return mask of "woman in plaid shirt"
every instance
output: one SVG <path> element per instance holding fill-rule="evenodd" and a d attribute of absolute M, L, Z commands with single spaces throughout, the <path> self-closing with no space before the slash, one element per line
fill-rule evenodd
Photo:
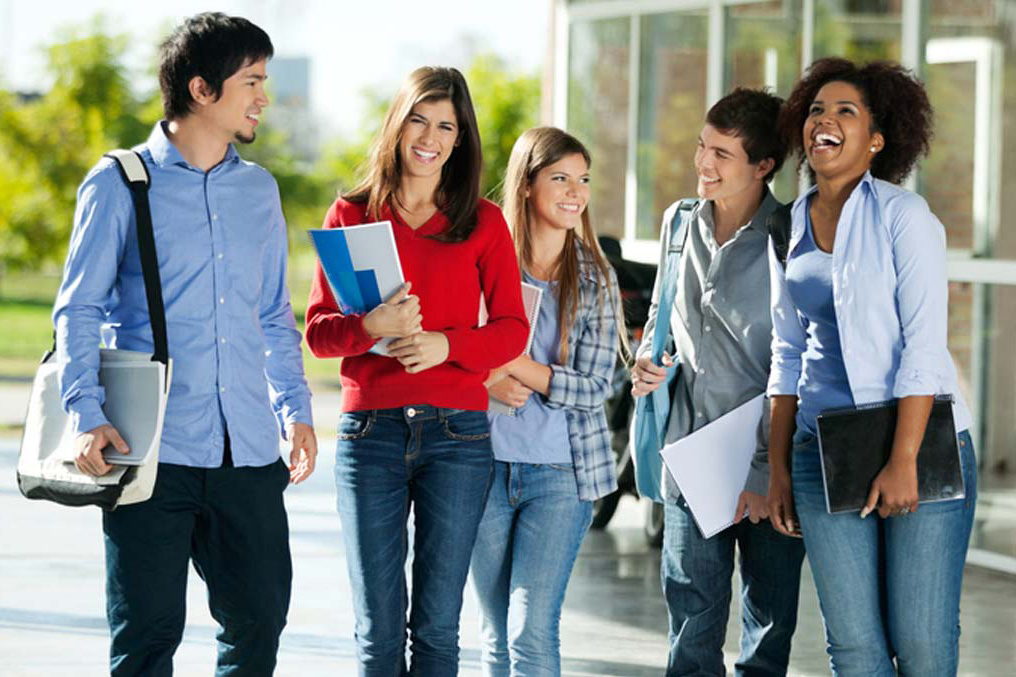
<path fill-rule="evenodd" d="M 624 328 L 618 283 L 597 242 L 586 207 L 589 197 L 589 153 L 579 141 L 557 128 L 543 127 L 529 130 L 517 140 L 509 162 L 504 192 L 504 212 L 513 234 L 523 281 L 543 291 L 530 352 L 492 372 L 487 382 L 490 395 L 516 408 L 515 415 L 490 414 L 495 465 L 494 478 L 472 557 L 472 581 L 480 603 L 484 675 L 560 674 L 558 625 L 566 588 L 580 544 L 591 522 L 593 501 L 616 489 L 616 474 L 604 404 L 611 390 L 611 379 Z"/>

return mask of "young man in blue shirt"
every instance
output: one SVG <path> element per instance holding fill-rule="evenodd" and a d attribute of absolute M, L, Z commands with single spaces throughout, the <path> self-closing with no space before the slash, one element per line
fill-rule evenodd
<path fill-rule="evenodd" d="M 699 202 L 692 212 L 680 260 L 680 274 L 669 329 L 655 326 L 660 277 L 633 371 L 633 395 L 644 396 L 662 385 L 669 364 L 680 363 L 665 440 L 668 444 L 706 425 L 765 391 L 770 367 L 771 321 L 767 248 L 771 223 L 785 213 L 766 185 L 782 165 L 786 152 L 776 128 L 782 100 L 763 91 L 737 89 L 714 105 L 707 114 L 695 155 Z M 741 653 L 735 666 L 736 675 L 785 675 L 797 613 L 800 570 L 804 552 L 801 540 L 780 534 L 769 524 L 766 497 L 768 485 L 768 406 L 759 425 L 757 450 L 738 504 L 735 524 L 708 539 L 704 539 L 674 481 L 664 474 L 665 525 L 661 572 L 670 620 L 669 676 L 725 674 L 722 651 L 729 611 L 736 544 L 740 554 L 742 624 Z M 669 331 L 675 347 L 660 366 L 651 360 L 654 331 Z M 661 230 L 661 266 L 664 270 L 677 202 L 666 211 Z"/>
<path fill-rule="evenodd" d="M 112 635 L 110 665 L 112 675 L 168 675 L 184 628 L 187 572 L 190 560 L 207 585 L 210 611 L 220 625 L 217 674 L 272 674 L 280 635 L 287 616 L 292 575 L 283 489 L 312 473 L 317 452 L 300 346 L 286 283 L 287 236 L 277 185 L 267 170 L 239 158 L 232 144 L 253 142 L 260 113 L 269 103 L 264 91 L 265 65 L 274 52 L 268 35 L 245 19 L 208 12 L 188 19 L 162 44 L 159 76 L 166 116 L 138 149 L 152 180 L 149 195 L 173 371 L 162 436 L 157 480 L 152 499 L 104 513 L 108 619 Z M 63 280 L 54 310 L 62 395 L 77 432 L 75 465 L 82 471 L 98 477 L 111 469 L 100 453 L 109 443 L 123 453 L 126 444 L 101 411 L 103 392 L 97 376 L 100 336 L 117 348 L 152 351 L 153 342 L 138 255 L 135 217 L 130 195 L 113 162 L 103 159 L 82 182 Z M 279 428 L 291 445 L 289 467 L 279 455 Z"/>

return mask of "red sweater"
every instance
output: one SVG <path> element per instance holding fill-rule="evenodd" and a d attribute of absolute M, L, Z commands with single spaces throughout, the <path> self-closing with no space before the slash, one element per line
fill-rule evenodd
<path fill-rule="evenodd" d="M 483 383 L 490 371 L 522 353 L 529 331 L 521 297 L 520 274 L 508 228 L 499 208 L 488 200 L 479 201 L 477 227 L 466 241 L 455 243 L 442 242 L 426 236 L 440 233 L 451 224 L 440 211 L 415 231 L 387 206 L 378 219 L 391 221 L 405 279 L 413 283 L 410 292 L 420 298 L 423 330 L 444 332 L 449 341 L 449 355 L 447 361 L 417 374 L 408 374 L 396 359 L 366 352 L 375 344 L 363 329 L 362 315 L 343 315 L 338 308 L 321 266 L 317 264 L 306 315 L 306 341 L 317 357 L 341 357 L 342 411 L 389 408 L 418 404 L 473 410 L 487 410 L 488 396 Z M 326 229 L 372 222 L 366 215 L 366 204 L 355 204 L 340 198 L 330 208 L 323 222 Z M 477 328 L 481 290 L 485 296 L 489 317 L 487 325 Z"/>

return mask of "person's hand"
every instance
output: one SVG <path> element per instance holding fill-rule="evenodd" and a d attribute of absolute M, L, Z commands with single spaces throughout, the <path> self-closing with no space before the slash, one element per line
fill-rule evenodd
<path fill-rule="evenodd" d="M 778 469 L 774 467 L 770 469 L 770 479 L 768 493 L 768 509 L 770 522 L 777 531 L 785 535 L 800 538 L 801 536 L 800 525 L 795 511 L 790 473 L 784 468 Z"/>
<path fill-rule="evenodd" d="M 737 506 L 735 510 L 734 524 L 738 524 L 743 518 L 747 510 L 748 517 L 752 524 L 756 524 L 769 517 L 769 507 L 766 496 L 753 492 L 744 489 L 739 496 Z"/>
<path fill-rule="evenodd" d="M 388 354 L 399 361 L 405 368 L 407 373 L 414 374 L 438 365 L 446 361 L 449 354 L 449 343 L 445 334 L 441 332 L 422 331 L 391 342 L 388 347 Z"/>
<path fill-rule="evenodd" d="M 102 449 L 111 444 L 120 454 L 128 454 L 131 450 L 116 429 L 111 424 L 105 424 L 80 434 L 75 438 L 75 446 L 74 465 L 80 472 L 96 477 L 107 474 L 114 466 L 105 461 L 102 455 Z"/>
<path fill-rule="evenodd" d="M 663 366 L 654 364 L 650 355 L 644 355 L 637 359 L 631 371 L 632 381 L 632 396 L 640 397 L 648 394 L 659 388 L 666 378 L 667 368 L 673 366 L 673 361 L 670 355 L 664 354 L 662 358 Z"/>
<path fill-rule="evenodd" d="M 377 306 L 365 315 L 363 319 L 363 329 L 372 339 L 389 338 L 399 338 L 411 335 L 422 330 L 422 316 L 420 312 L 420 306 L 419 297 L 409 294 L 411 283 L 407 282 L 387 300 Z"/>
<path fill-rule="evenodd" d="M 889 462 L 874 479 L 865 505 L 859 516 L 863 519 L 877 507 L 880 517 L 900 516 L 915 512 L 918 508 L 918 489 L 916 459 L 908 460 L 894 460 L 892 456 Z"/>
<path fill-rule="evenodd" d="M 533 390 L 524 385 L 514 377 L 510 376 L 506 376 L 487 387 L 490 395 L 512 407 L 519 408 L 525 405 Z"/>
<path fill-rule="evenodd" d="M 316 461 L 317 449 L 317 444 L 315 432 L 309 424 L 295 422 L 287 425 L 287 437 L 291 444 L 289 469 L 290 473 L 290 480 L 291 484 L 297 484 L 308 478 L 314 470 Z"/>
<path fill-rule="evenodd" d="M 508 372 L 504 366 L 497 368 L 490 371 L 487 378 L 484 382 L 484 386 L 489 389 L 490 386 L 502 380 L 508 376 Z"/>

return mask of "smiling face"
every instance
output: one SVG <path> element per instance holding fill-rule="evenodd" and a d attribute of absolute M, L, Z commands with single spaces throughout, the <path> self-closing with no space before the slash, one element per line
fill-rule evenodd
<path fill-rule="evenodd" d="M 700 198 L 717 201 L 728 200 L 757 187 L 774 165 L 770 157 L 756 163 L 751 163 L 739 137 L 724 133 L 707 123 L 700 134 L 694 162 L 698 179 L 697 192 Z"/>
<path fill-rule="evenodd" d="M 563 230 L 570 230 L 582 225 L 581 216 L 585 209 L 590 196 L 589 177 L 589 166 L 581 153 L 572 153 L 562 157 L 557 161 L 542 168 L 532 180 L 526 192 L 531 224 Z"/>
<path fill-rule="evenodd" d="M 884 146 L 883 136 L 878 132 L 873 132 L 874 122 L 870 111 L 865 104 L 861 93 L 854 85 L 838 80 L 826 84 L 819 90 L 811 104 L 802 132 L 805 152 L 810 166 L 817 176 L 826 179 L 860 177 L 870 168 L 873 158 Z"/>
<path fill-rule="evenodd" d="M 438 178 L 443 167 L 450 157 L 458 142 L 459 132 L 454 106 L 449 98 L 433 101 L 422 101 L 414 105 L 410 114 L 403 125 L 399 148 L 402 170 L 406 176 L 421 178 L 429 177 Z"/>
<path fill-rule="evenodd" d="M 259 122 L 258 117 L 263 109 L 270 104 L 264 90 L 264 83 L 266 79 L 266 60 L 263 59 L 244 66 L 223 82 L 222 92 L 218 99 L 201 105 L 197 112 L 229 142 L 234 141 L 245 144 L 253 142 L 256 135 L 255 131 Z"/>

